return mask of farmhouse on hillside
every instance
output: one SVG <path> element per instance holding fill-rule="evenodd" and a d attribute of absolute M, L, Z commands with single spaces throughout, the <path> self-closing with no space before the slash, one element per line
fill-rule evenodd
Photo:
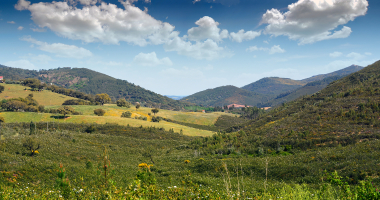
<path fill-rule="evenodd" d="M 3 76 L 0 76 L 0 83 L 3 83 Z"/>

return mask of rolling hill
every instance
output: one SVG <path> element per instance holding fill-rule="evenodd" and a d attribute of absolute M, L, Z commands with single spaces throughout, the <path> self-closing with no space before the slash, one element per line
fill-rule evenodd
<path fill-rule="evenodd" d="M 318 75 L 301 80 L 294 80 L 287 78 L 271 77 L 263 78 L 240 88 L 233 86 L 224 86 L 199 92 L 184 98 L 181 101 L 207 106 L 219 106 L 233 104 L 237 104 L 262 107 L 270 107 L 296 99 L 302 96 L 312 94 L 319 91 L 327 86 L 331 82 L 339 79 L 352 73 L 363 69 L 363 67 L 353 65 L 348 67 L 331 73 Z"/>
<path fill-rule="evenodd" d="M 16 80 L 28 78 L 37 78 L 43 82 L 77 90 L 90 94 L 106 93 L 110 95 L 111 99 L 115 101 L 120 98 L 124 98 L 132 102 L 143 102 L 147 106 L 160 107 L 166 109 L 174 109 L 178 110 L 185 106 L 190 105 L 189 103 L 177 101 L 145 89 L 125 80 L 116 79 L 110 76 L 91 70 L 84 68 L 71 68 L 67 67 L 63 68 L 35 71 L 37 70 L 29 70 L 7 67 L 0 64 L 0 74 L 6 79 Z"/>
<path fill-rule="evenodd" d="M 255 105 L 261 102 L 263 97 L 260 95 L 250 91 L 239 88 L 234 86 L 229 85 L 227 86 L 223 86 L 212 89 L 208 89 L 194 94 L 183 98 L 181 101 L 185 102 L 194 103 L 198 105 L 207 106 L 220 106 L 232 104 Z"/>

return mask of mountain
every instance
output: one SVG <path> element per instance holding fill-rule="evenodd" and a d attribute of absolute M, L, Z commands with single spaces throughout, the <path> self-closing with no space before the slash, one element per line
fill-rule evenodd
<path fill-rule="evenodd" d="M 263 78 L 257 81 L 242 87 L 242 89 L 248 90 L 257 93 L 267 95 L 274 98 L 275 97 L 280 94 L 287 91 L 290 91 L 303 86 L 306 84 L 300 81 L 294 80 L 287 78 L 271 77 L 267 77 L 269 78 Z"/>
<path fill-rule="evenodd" d="M 327 86 L 331 82 L 339 79 L 347 75 L 360 70 L 364 67 L 353 65 L 348 67 L 331 73 L 318 75 L 302 80 L 294 80 L 287 78 L 271 77 L 263 78 L 257 81 L 244 86 L 238 90 L 237 87 L 231 86 L 224 86 L 199 92 L 182 99 L 182 101 L 194 103 L 199 105 L 201 104 L 205 106 L 215 106 L 228 105 L 233 103 L 237 104 L 262 107 L 271 107 L 289 101 L 296 99 L 302 96 L 312 94 L 319 91 Z M 253 92 L 253 93 L 246 92 L 248 91 Z"/>
<path fill-rule="evenodd" d="M 337 71 L 331 72 L 333 73 L 324 74 L 313 76 L 312 77 L 301 80 L 301 82 L 305 83 L 309 83 L 314 81 L 318 81 L 324 79 L 328 77 L 337 76 L 342 76 L 342 77 L 358 71 L 362 69 L 363 69 L 363 67 L 356 65 L 352 65 L 350 66 L 345 68 Z"/>
<path fill-rule="evenodd" d="M 261 102 L 263 97 L 260 95 L 250 91 L 239 88 L 234 86 L 229 85 L 227 86 L 223 86 L 212 89 L 208 89 L 194 94 L 183 98 L 181 101 L 194 103 L 198 105 L 209 106 L 220 106 L 232 104 L 255 105 Z"/>
<path fill-rule="evenodd" d="M 81 91 L 90 94 L 107 93 L 114 101 L 120 98 L 124 98 L 132 102 L 138 102 L 145 103 L 146 106 L 160 107 L 164 109 L 180 109 L 185 106 L 190 105 L 189 103 L 177 101 L 164 96 L 160 95 L 124 80 L 116 79 L 110 76 L 91 70 L 84 68 L 73 68 L 67 67 L 55 69 L 43 70 L 38 71 L 34 70 L 29 70 L 7 67 L 0 64 L 0 75 L 5 77 L 3 79 L 9 79 L 16 80 L 28 78 L 37 78 L 42 81 L 49 84 L 50 83 L 56 85 Z"/>
<path fill-rule="evenodd" d="M 266 145 L 275 144 L 279 142 L 283 145 L 291 145 L 295 148 L 315 148 L 327 146 L 348 145 L 380 137 L 380 88 L 380 61 L 377 62 L 357 72 L 332 82 L 327 87 L 316 93 L 285 104 L 276 108 L 264 115 L 246 123 L 229 129 L 230 132 L 236 130 L 244 130 L 250 138 L 246 141 L 257 140 L 266 141 Z"/>

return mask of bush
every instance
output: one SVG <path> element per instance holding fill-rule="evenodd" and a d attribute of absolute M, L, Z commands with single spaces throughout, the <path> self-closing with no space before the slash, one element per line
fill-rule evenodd
<path fill-rule="evenodd" d="M 117 99 L 117 103 L 116 101 L 117 106 L 122 107 L 130 108 L 131 104 L 131 103 L 128 102 L 124 99 L 119 99 L 118 101 Z"/>
<path fill-rule="evenodd" d="M 100 116 L 104 116 L 105 112 L 103 109 L 95 109 L 94 112 L 95 115 Z"/>
<path fill-rule="evenodd" d="M 127 118 L 131 118 L 132 114 L 130 111 L 125 111 L 127 112 L 122 113 L 121 117 Z"/>
<path fill-rule="evenodd" d="M 153 116 L 152 118 L 152 122 L 158 122 L 162 120 L 162 117 L 157 117 Z"/>
<path fill-rule="evenodd" d="M 43 105 L 39 105 L 41 106 L 38 106 L 38 112 L 44 112 L 45 110 L 44 106 Z"/>
<path fill-rule="evenodd" d="M 0 116 L 0 123 L 5 122 L 5 121 L 4 117 Z"/>

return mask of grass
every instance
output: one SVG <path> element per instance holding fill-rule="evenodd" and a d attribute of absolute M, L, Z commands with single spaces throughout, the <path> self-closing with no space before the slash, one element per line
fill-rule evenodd
<path fill-rule="evenodd" d="M 32 122 L 30 121 L 39 122 L 52 122 L 59 123 L 57 122 L 70 123 L 92 123 L 103 124 L 112 123 L 120 125 L 136 127 L 141 127 L 139 126 L 148 127 L 152 127 L 163 128 L 166 130 L 173 129 L 174 131 L 179 133 L 182 129 L 183 135 L 194 136 L 210 136 L 214 134 L 214 132 L 205 130 L 201 130 L 177 124 L 164 121 L 160 121 L 159 123 L 141 120 L 130 118 L 122 118 L 119 116 L 106 116 L 84 115 L 71 115 L 65 119 L 55 119 L 50 116 L 57 116 L 56 114 L 44 113 L 20 112 L 1 112 L 0 116 L 4 117 L 7 123 L 26 122 Z"/>
<path fill-rule="evenodd" d="M 75 99 L 75 98 L 59 94 L 46 90 L 39 92 L 32 92 L 29 87 L 21 86 L 23 85 L 14 84 L 10 84 L 0 83 L 0 85 L 4 86 L 4 90 L 0 95 L 0 99 L 6 99 L 22 97 L 23 98 L 27 97 L 28 95 L 32 93 L 33 94 L 33 98 L 41 105 L 47 106 L 48 105 L 62 105 L 63 102 L 70 99 Z M 25 90 L 26 87 L 29 90 Z"/>

